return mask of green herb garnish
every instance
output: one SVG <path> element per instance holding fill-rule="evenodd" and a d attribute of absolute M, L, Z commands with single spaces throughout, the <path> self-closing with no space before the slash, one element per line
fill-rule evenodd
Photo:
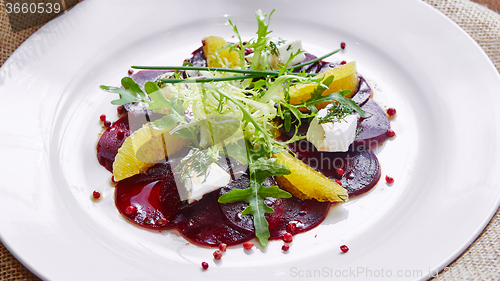
<path fill-rule="evenodd" d="M 178 175 L 182 182 L 187 182 L 187 179 L 193 175 L 198 176 L 204 175 L 204 183 L 208 175 L 209 169 L 208 169 L 211 164 L 217 162 L 220 156 L 216 154 L 211 149 L 203 150 L 195 147 L 190 150 L 190 152 L 182 159 L 177 167 L 179 167 Z"/>
<path fill-rule="evenodd" d="M 275 211 L 265 203 L 264 199 L 268 197 L 281 198 L 290 198 L 291 194 L 282 190 L 277 186 L 264 186 L 263 183 L 267 177 L 274 176 L 280 176 L 290 174 L 289 170 L 286 166 L 279 163 L 273 158 L 267 158 L 263 157 L 253 161 L 254 156 L 250 155 L 248 156 L 250 176 L 250 186 L 245 189 L 234 189 L 218 198 L 218 203 L 228 203 L 240 201 L 248 202 L 249 206 L 241 213 L 244 215 L 252 215 L 256 236 L 263 247 L 267 246 L 270 235 L 268 227 L 268 223 L 264 215 Z M 252 148 L 248 148 L 251 154 Z"/>

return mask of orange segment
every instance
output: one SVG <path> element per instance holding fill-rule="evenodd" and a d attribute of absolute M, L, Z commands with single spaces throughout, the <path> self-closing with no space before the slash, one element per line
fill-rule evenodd
<path fill-rule="evenodd" d="M 322 95 L 326 95 L 343 90 L 351 90 L 351 96 L 356 92 L 358 85 L 358 78 L 356 64 L 354 61 L 331 69 L 325 72 L 319 74 L 315 76 L 315 78 L 324 77 L 322 80 L 323 81 L 328 77 L 333 75 L 334 79 L 329 88 L 324 91 Z M 289 91 L 291 104 L 298 104 L 305 100 L 310 99 L 312 92 L 317 88 L 317 84 L 297 84 L 297 85 L 290 87 Z M 319 108 L 325 107 L 324 105 Z"/>
<path fill-rule="evenodd" d="M 156 130 L 152 128 L 151 123 L 147 123 L 128 137 L 118 151 L 113 164 L 113 173 L 115 181 L 119 181 L 137 174 L 144 172 L 150 167 L 157 163 L 163 162 L 168 154 L 172 154 L 189 145 L 190 142 L 178 136 L 165 131 Z"/>
<path fill-rule="evenodd" d="M 296 193 L 298 198 L 304 199 L 313 198 L 319 201 L 342 202 L 348 200 L 348 194 L 345 189 L 334 181 L 321 174 L 287 152 L 281 152 L 274 155 L 278 162 L 285 165 L 290 169 L 291 173 L 283 176 L 284 180 L 280 183 L 284 183 L 283 188 L 295 195 Z M 276 178 L 280 182 L 280 177 Z M 292 186 L 290 190 L 286 188 Z"/>
<path fill-rule="evenodd" d="M 229 46 L 230 45 L 227 41 L 220 37 L 214 36 L 210 36 L 203 38 L 203 49 L 207 62 L 207 67 L 228 67 L 230 68 L 239 67 L 240 65 L 239 53 L 236 51 L 231 51 L 230 53 Z M 225 64 L 228 63 L 229 65 Z"/>
<path fill-rule="evenodd" d="M 291 193 L 294 197 L 304 200 L 307 199 L 312 199 L 312 198 L 306 195 L 293 186 L 285 177 L 281 176 L 282 177 L 276 177 L 275 179 L 279 186 Z"/>

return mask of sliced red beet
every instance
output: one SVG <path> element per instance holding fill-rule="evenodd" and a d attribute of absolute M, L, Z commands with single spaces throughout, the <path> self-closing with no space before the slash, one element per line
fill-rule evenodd
<path fill-rule="evenodd" d="M 223 214 L 229 223 L 234 227 L 238 229 L 254 233 L 253 219 L 251 215 L 243 215 L 242 212 L 248 205 L 248 203 L 241 201 L 230 203 L 223 203 L 219 204 Z M 220 189 L 220 196 L 236 188 L 239 189 L 245 189 L 249 187 L 249 179 L 248 174 L 244 174 L 244 175 L 235 180 L 231 182 L 226 186 Z M 265 215 L 267 219 L 269 224 L 269 228 L 272 228 L 276 226 L 276 221 L 279 220 L 280 212 L 276 212 L 274 213 Z M 272 178 L 268 178 L 264 184 L 266 186 L 278 185 Z M 277 199 L 271 198 L 265 199 L 265 203 L 269 205 Z"/>
<path fill-rule="evenodd" d="M 359 76 L 359 80 L 358 89 L 356 93 L 352 96 L 352 100 L 357 104 L 360 106 L 364 105 L 368 100 L 372 94 L 372 91 L 366 80 L 363 77 Z"/>
<path fill-rule="evenodd" d="M 204 195 L 202 199 L 192 204 L 185 206 L 182 210 L 180 217 L 181 218 L 177 224 L 178 229 L 185 238 L 196 244 L 210 246 L 217 246 L 221 243 L 225 243 L 228 245 L 235 245 L 246 241 L 254 237 L 253 233 L 245 231 L 235 228 L 228 224 L 221 210 L 217 201 L 219 194 L 217 190 L 208 194 Z"/>
<path fill-rule="evenodd" d="M 203 47 L 201 47 L 196 50 L 192 52 L 192 57 L 189 58 L 189 59 L 184 60 L 194 65 L 192 66 L 202 67 L 206 67 L 207 65 L 207 63 L 203 49 Z"/>
<path fill-rule="evenodd" d="M 218 191 L 207 194 L 200 200 L 191 204 L 181 201 L 177 189 L 176 183 L 170 167 L 170 162 L 163 164 L 158 164 L 149 169 L 147 173 L 137 175 L 119 182 L 116 187 L 115 196 L 115 203 L 121 214 L 132 222 L 142 227 L 157 230 L 163 230 L 177 228 L 186 239 L 196 244 L 208 246 L 217 246 L 223 242 L 229 245 L 238 244 L 250 239 L 254 236 L 252 233 L 239 230 L 230 226 L 222 214 L 217 201 L 218 197 Z M 128 206 L 134 206 L 136 211 L 131 214 L 127 212 Z M 166 225 L 162 224 L 166 220 Z"/>
<path fill-rule="evenodd" d="M 340 180 L 343 186 L 348 192 L 349 196 L 355 196 L 368 191 L 376 185 L 380 178 L 380 165 L 376 156 L 371 150 L 367 149 L 362 151 L 358 154 L 352 153 L 346 154 L 352 156 L 352 158 L 346 160 L 342 168 L 344 171 Z"/>
<path fill-rule="evenodd" d="M 307 147 L 302 145 L 299 150 L 295 147 L 294 151 L 299 159 L 314 169 L 320 172 L 327 177 L 334 180 L 340 180 L 343 186 L 348 192 L 349 196 L 355 196 L 368 191 L 377 183 L 380 177 L 380 166 L 376 155 L 369 149 L 361 149 L 348 152 L 319 152 L 311 145 Z M 343 173 L 340 177 L 336 171 L 339 168 L 343 169 Z"/>
<path fill-rule="evenodd" d="M 275 212 L 271 214 L 266 214 L 266 218 L 268 222 L 271 236 L 270 239 L 280 239 L 287 230 L 287 226 L 291 223 L 296 223 L 296 229 L 294 233 L 300 233 L 312 229 L 321 223 L 326 216 L 330 207 L 330 202 L 319 202 L 315 200 L 301 200 L 293 197 L 286 199 L 266 198 L 265 203 L 269 205 Z M 249 215 L 240 214 L 249 204 L 241 201 L 232 203 L 221 203 L 220 207 L 227 221 L 234 227 L 238 229 L 254 233 L 253 218 Z M 221 188 L 220 195 L 224 194 L 235 188 L 243 189 L 247 188 L 249 181 L 247 175 L 241 177 L 233 184 Z M 264 184 L 265 186 L 277 185 L 273 178 L 268 178 Z"/>
<path fill-rule="evenodd" d="M 142 88 L 143 88 L 144 84 L 149 81 L 154 81 L 161 75 L 168 72 L 173 72 L 170 70 L 141 70 L 134 74 L 131 78 Z"/>
<path fill-rule="evenodd" d="M 286 199 L 275 199 L 270 205 L 275 211 L 275 213 L 279 213 L 280 215 L 276 215 L 272 218 L 280 218 L 269 222 L 270 227 L 273 223 L 274 227 L 270 229 L 270 239 L 281 239 L 287 231 L 287 227 L 291 224 L 295 224 L 296 227 L 292 234 L 304 232 L 316 227 L 324 220 L 330 208 L 330 202 L 319 202 L 315 200 L 303 200 L 294 197 Z"/>
<path fill-rule="evenodd" d="M 122 145 L 125 140 L 130 134 L 128 119 L 128 115 L 125 115 L 112 124 L 110 128 L 109 126 L 101 136 L 96 147 L 97 151 L 97 156 L 99 163 L 109 171 L 112 172 L 112 168 L 115 157 L 118 152 L 118 150 Z M 118 130 L 122 130 L 124 133 L 123 137 L 118 138 Z"/>
<path fill-rule="evenodd" d="M 173 197 L 177 196 L 177 201 L 180 201 L 176 191 L 175 181 L 169 165 L 165 164 L 158 164 L 148 169 L 147 173 L 142 173 L 123 180 L 118 183 L 115 188 L 115 203 L 121 214 L 134 223 L 146 228 L 160 230 L 174 228 L 178 210 L 171 206 L 164 204 L 162 197 L 166 186 L 175 190 L 171 195 Z M 134 206 L 137 210 L 135 214 L 127 214 L 126 210 L 128 206 Z M 167 219 L 168 223 L 164 225 L 158 222 L 163 218 Z"/>
<path fill-rule="evenodd" d="M 219 203 L 222 212 L 229 223 L 234 227 L 241 230 L 250 232 L 254 233 L 253 222 L 251 215 L 242 215 L 241 213 L 248 205 L 246 202 L 240 201 L 239 202 L 227 203 Z M 249 187 L 249 178 L 247 174 L 246 174 L 231 182 L 227 186 L 223 187 L 219 190 L 220 196 L 230 191 L 235 188 L 241 189 L 245 189 Z"/>
<path fill-rule="evenodd" d="M 358 132 L 355 138 L 354 144 L 357 146 L 374 146 L 382 143 L 387 137 L 387 132 L 390 128 L 388 117 L 384 111 L 376 102 L 371 99 L 369 99 L 361 108 L 370 115 L 368 117 L 359 121 L 357 128 Z"/>
<path fill-rule="evenodd" d="M 295 69 L 294 68 L 294 72 L 299 72 L 303 70 L 307 73 L 319 73 L 327 71 L 331 69 L 340 65 L 342 64 L 338 63 L 328 62 L 321 60 L 320 61 Z M 305 53 L 305 58 L 304 60 L 300 62 L 300 64 L 311 61 L 317 58 L 317 57 L 309 53 Z"/>
<path fill-rule="evenodd" d="M 101 165 L 105 167 L 108 171 L 112 172 L 112 167 L 114 160 L 119 148 L 122 146 L 125 140 L 132 132 L 130 127 L 137 129 L 147 122 L 156 120 L 162 117 L 163 115 L 155 113 L 149 114 L 145 111 L 132 111 L 122 117 L 113 123 L 101 136 L 96 147 L 98 160 Z M 124 132 L 122 137 L 118 137 L 118 131 L 120 130 Z"/>
<path fill-rule="evenodd" d="M 154 181 L 144 181 L 140 182 L 128 181 L 122 181 L 117 184 L 115 194 L 115 204 L 122 215 L 131 221 L 145 228 L 159 230 L 168 229 L 176 226 L 162 213 L 162 204 L 159 199 L 160 198 L 159 194 L 165 182 L 164 180 L 156 180 Z M 133 205 L 137 210 L 132 214 L 128 214 L 126 208 Z M 165 217 L 168 221 L 166 225 L 162 225 L 159 220 Z"/>

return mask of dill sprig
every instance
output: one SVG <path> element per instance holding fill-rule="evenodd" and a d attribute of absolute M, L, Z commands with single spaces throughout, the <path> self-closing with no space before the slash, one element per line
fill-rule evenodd
<path fill-rule="evenodd" d="M 193 176 L 200 176 L 204 174 L 204 183 L 208 175 L 209 170 L 208 168 L 211 164 L 216 162 L 218 159 L 217 155 L 207 150 L 202 150 L 198 148 L 194 147 L 190 151 L 180 162 L 178 166 L 179 171 L 179 175 L 182 182 L 187 182 L 187 179 Z"/>
<path fill-rule="evenodd" d="M 324 117 L 318 118 L 318 120 L 319 124 L 326 123 L 331 123 L 340 122 L 347 116 L 353 113 L 353 108 L 347 107 L 339 103 L 331 103 L 329 107 L 327 109 L 327 113 Z"/>

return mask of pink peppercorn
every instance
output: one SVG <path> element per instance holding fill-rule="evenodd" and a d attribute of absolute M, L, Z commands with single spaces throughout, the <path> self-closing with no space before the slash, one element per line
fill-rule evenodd
<path fill-rule="evenodd" d="M 201 264 L 203 269 L 205 270 L 208 269 L 209 265 L 207 262 L 202 262 Z"/>
<path fill-rule="evenodd" d="M 288 251 L 290 247 L 288 244 L 284 244 L 281 249 L 283 250 L 281 251 Z"/>
<path fill-rule="evenodd" d="M 132 215 L 133 215 L 137 212 L 137 208 L 134 206 L 131 205 L 129 206 L 125 209 L 125 214 L 129 216 Z"/>
<path fill-rule="evenodd" d="M 104 120 L 104 126 L 106 127 L 110 127 L 111 126 L 111 122 L 106 120 L 105 122 Z"/>
<path fill-rule="evenodd" d="M 124 106 L 122 105 L 121 105 L 117 107 L 117 113 L 120 115 L 124 114 L 125 112 L 126 114 L 126 110 Z"/>
<path fill-rule="evenodd" d="M 164 226 L 168 224 L 168 220 L 165 218 L 161 218 L 157 221 L 157 225 L 162 226 Z"/>
<path fill-rule="evenodd" d="M 386 175 L 385 179 L 388 184 L 390 184 L 394 183 L 394 178 L 390 177 L 391 176 Z"/>
<path fill-rule="evenodd" d="M 345 65 L 347 63 L 344 59 L 342 62 L 341 60 L 341 65 Z"/>
<path fill-rule="evenodd" d="M 336 169 L 336 172 L 338 176 L 342 176 L 344 172 L 345 171 L 341 168 L 337 168 L 339 169 Z"/>
<path fill-rule="evenodd" d="M 215 260 L 220 260 L 222 257 L 222 252 L 219 250 L 215 250 L 217 251 L 214 251 L 213 255 Z"/>
<path fill-rule="evenodd" d="M 118 139 L 122 139 L 123 138 L 125 133 L 122 129 L 118 129 L 117 132 L 117 137 Z"/>
<path fill-rule="evenodd" d="M 343 50 L 344 48 L 345 50 L 346 44 L 345 42 L 341 42 L 340 46 Z"/>
<path fill-rule="evenodd" d="M 102 122 L 106 121 L 106 116 L 107 115 L 103 114 L 101 116 L 100 114 L 100 119 Z"/>
<path fill-rule="evenodd" d="M 225 252 L 227 248 L 227 244 L 225 243 L 220 243 L 219 245 L 219 249 L 221 252 Z"/>
<path fill-rule="evenodd" d="M 286 231 L 289 233 L 293 234 L 296 230 L 297 227 L 296 223 L 289 223 L 286 227 Z"/>
<path fill-rule="evenodd" d="M 391 117 L 395 116 L 396 114 L 396 109 L 394 108 L 388 108 L 387 110 L 387 114 Z"/>
<path fill-rule="evenodd" d="M 131 69 L 129 69 L 128 72 L 129 75 L 132 75 L 134 71 Z"/>
<path fill-rule="evenodd" d="M 244 249 L 248 249 L 247 250 L 251 249 L 254 245 L 254 243 L 252 242 L 244 242 L 243 245 Z"/>
<path fill-rule="evenodd" d="M 342 245 L 341 247 L 340 245 L 340 250 L 344 253 L 348 252 L 349 250 L 349 249 L 346 245 Z"/>
<path fill-rule="evenodd" d="M 93 191 L 93 194 L 92 195 L 94 199 L 98 199 L 102 196 L 101 195 L 98 191 Z"/>
<path fill-rule="evenodd" d="M 287 243 L 289 243 L 293 241 L 293 236 L 292 234 L 287 232 L 287 234 L 286 232 L 283 236 L 283 241 Z"/>
<path fill-rule="evenodd" d="M 397 134 L 392 130 L 388 130 L 387 132 L 387 136 L 391 137 L 391 138 L 395 136 Z"/>

